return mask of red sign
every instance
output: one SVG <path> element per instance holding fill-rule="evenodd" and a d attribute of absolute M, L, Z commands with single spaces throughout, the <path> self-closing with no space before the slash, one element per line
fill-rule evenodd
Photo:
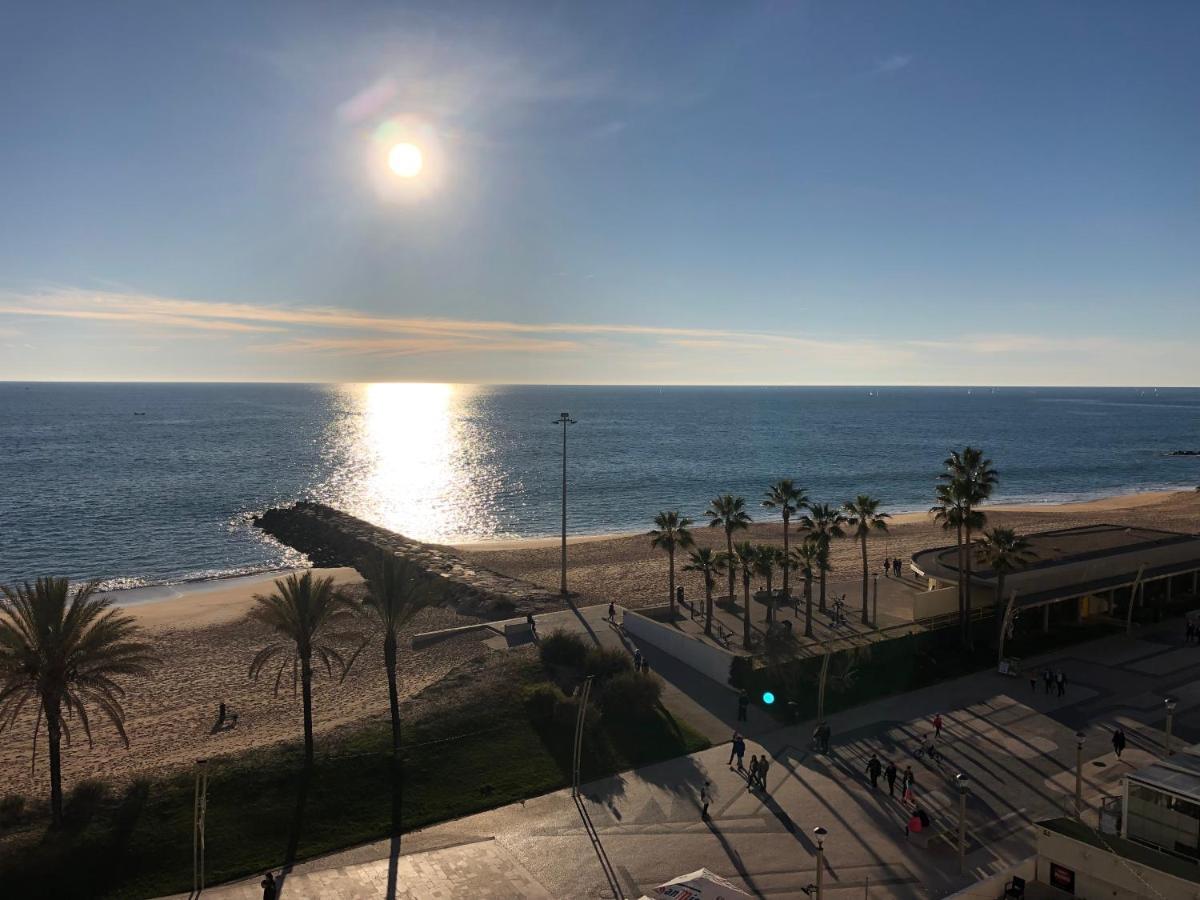
<path fill-rule="evenodd" d="M 1064 891 L 1074 894 L 1075 882 L 1075 875 L 1074 871 L 1056 863 L 1051 862 L 1050 868 L 1049 880 L 1051 885 Z"/>

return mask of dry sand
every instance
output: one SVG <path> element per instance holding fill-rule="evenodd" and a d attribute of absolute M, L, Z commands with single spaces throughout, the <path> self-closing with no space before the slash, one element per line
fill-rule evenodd
<path fill-rule="evenodd" d="M 265 629 L 246 620 L 255 594 L 270 591 L 274 575 L 230 580 L 160 592 L 177 596 L 127 607 L 145 629 L 162 661 L 149 679 L 126 679 L 128 750 L 97 714 L 93 716 L 95 745 L 92 750 L 77 727 L 75 744 L 64 752 L 64 775 L 68 787 L 89 776 L 118 780 L 188 767 L 194 760 L 300 738 L 301 707 L 288 688 L 273 698 L 270 681 L 252 682 L 246 675 L 251 657 L 269 639 Z M 660 603 L 666 599 L 666 561 L 641 534 L 573 540 L 570 552 L 570 585 L 588 602 L 615 601 L 633 607 Z M 1118 497 L 1089 503 L 988 509 L 990 522 L 1028 531 L 1106 522 L 1188 531 L 1200 531 L 1200 494 L 1192 492 Z M 387 714 L 386 684 L 382 670 L 381 650 L 372 646 L 343 685 L 320 674 L 313 694 L 317 733 Z M 545 540 L 471 546 L 463 555 L 476 563 L 556 589 L 559 579 L 557 542 Z M 48 791 L 44 739 L 39 747 L 37 768 L 30 772 L 32 716 L 26 716 L 0 738 L 0 796 L 13 791 L 36 796 Z M 463 637 L 401 655 L 400 687 L 407 698 L 485 651 L 477 638 Z M 870 565 L 877 570 L 883 558 L 947 543 L 947 534 L 917 513 L 893 519 L 891 534 L 870 541 Z M 474 622 L 447 609 L 426 610 L 405 632 L 403 647 L 412 633 Z M 834 578 L 855 577 L 859 569 L 857 544 L 839 540 L 833 550 Z M 213 733 L 217 703 L 223 699 L 240 716 L 237 727 Z M 756 524 L 746 537 L 757 542 L 781 543 L 780 524 Z M 352 569 L 320 570 L 354 589 L 358 579 Z M 702 586 L 693 573 L 679 573 L 689 597 L 701 596 Z M 722 535 L 702 525 L 694 530 L 700 542 L 717 546 Z"/>

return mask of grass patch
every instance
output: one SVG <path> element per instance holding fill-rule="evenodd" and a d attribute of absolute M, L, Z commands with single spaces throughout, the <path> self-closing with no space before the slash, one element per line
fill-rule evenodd
<path fill-rule="evenodd" d="M 475 664 L 433 692 L 405 721 L 402 821 L 406 831 L 562 788 L 570 783 L 574 718 L 532 715 L 526 703 L 527 688 L 547 681 L 541 665 L 530 654 L 512 654 Z M 299 746 L 287 746 L 213 761 L 208 794 L 208 880 L 211 884 L 278 866 L 287 858 L 301 860 L 392 834 L 392 768 L 388 721 L 347 730 L 318 741 L 319 752 L 310 778 L 302 778 Z M 140 782 L 116 793 L 95 782 L 78 785 L 67 808 L 68 827 L 58 834 L 46 833 L 44 820 L 28 824 L 0 841 L 0 880 L 6 896 L 139 898 L 189 890 L 191 883 L 193 777 L 186 775 Z M 582 764 L 586 780 L 705 748 L 706 740 L 658 707 L 645 719 L 595 716 Z"/>

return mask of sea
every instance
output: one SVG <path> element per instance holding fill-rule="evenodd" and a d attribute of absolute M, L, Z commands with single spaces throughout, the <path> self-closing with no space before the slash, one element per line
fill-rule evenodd
<path fill-rule="evenodd" d="M 699 520 L 710 497 L 725 492 L 745 495 L 755 518 L 770 518 L 757 504 L 769 482 L 791 476 L 817 501 L 840 502 L 861 492 L 877 496 L 893 513 L 929 508 L 942 461 L 952 447 L 982 446 L 1001 476 L 996 501 L 1055 503 L 1135 491 L 1193 488 L 1200 483 L 1200 456 L 1170 456 L 1170 450 L 1200 450 L 1200 390 L 904 387 L 685 387 L 482 386 L 445 384 L 348 384 L 344 385 L 0 383 L 0 584 L 50 575 L 99 580 L 109 589 L 171 584 L 269 571 L 305 563 L 296 553 L 263 536 L 250 523 L 256 512 L 303 498 L 317 499 L 418 539 L 447 543 L 551 536 L 560 528 L 563 426 L 556 420 L 567 411 L 568 530 L 577 535 L 645 530 L 658 510 L 676 509 Z"/>

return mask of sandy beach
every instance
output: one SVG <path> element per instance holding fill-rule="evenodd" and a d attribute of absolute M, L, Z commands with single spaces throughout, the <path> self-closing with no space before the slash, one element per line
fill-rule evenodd
<path fill-rule="evenodd" d="M 255 594 L 270 591 L 275 574 L 126 593 L 118 599 L 146 630 L 162 661 L 150 678 L 127 680 L 127 728 L 132 745 L 126 750 L 110 727 L 94 717 L 94 748 L 89 750 L 81 732 L 64 754 L 64 774 L 68 787 L 89 776 L 118 780 L 187 767 L 194 760 L 300 738 L 300 702 L 287 690 L 273 698 L 270 682 L 252 682 L 246 675 L 251 657 L 268 639 L 264 629 L 246 620 Z M 574 539 L 570 549 L 570 584 L 585 603 L 613 600 L 631 607 L 661 603 L 666 597 L 666 556 L 652 550 L 643 534 Z M 1108 522 L 1186 531 L 1200 531 L 1200 492 L 1125 495 L 1086 503 L 988 508 L 989 521 L 1027 531 Z M 319 675 L 314 691 L 314 714 L 318 733 L 388 712 L 380 649 L 370 649 L 343 684 Z M 553 540 L 466 545 L 462 552 L 470 561 L 553 588 L 558 586 L 558 545 Z M 407 698 L 485 650 L 476 638 L 464 637 L 401 655 L 400 687 Z M 39 795 L 46 790 L 45 748 L 40 746 L 38 765 L 31 775 L 29 750 L 33 718 L 29 716 L 0 737 L 0 795 L 12 792 Z M 870 542 L 871 565 L 877 568 L 882 558 L 947 543 L 948 535 L 921 513 L 895 517 L 890 533 Z M 443 608 L 424 611 L 401 638 L 406 648 L 412 633 L 477 621 Z M 841 540 L 834 545 L 834 578 L 855 577 L 859 566 L 857 544 Z M 757 542 L 781 543 L 781 524 L 772 521 L 754 525 L 746 537 Z M 238 727 L 213 733 L 216 709 L 222 699 L 239 715 Z M 358 575 L 351 569 L 320 569 L 351 591 L 360 590 Z M 702 585 L 692 573 L 679 574 L 689 596 L 702 595 Z M 722 535 L 702 525 L 694 530 L 700 542 L 716 546 Z"/>

